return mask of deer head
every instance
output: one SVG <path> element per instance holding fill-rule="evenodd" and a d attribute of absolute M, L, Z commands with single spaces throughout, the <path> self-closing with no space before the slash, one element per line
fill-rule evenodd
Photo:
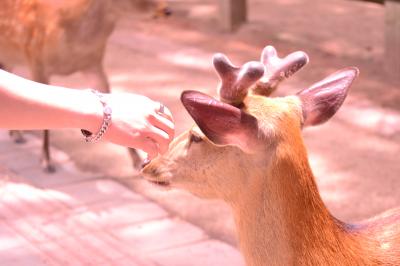
<path fill-rule="evenodd" d="M 293 53 L 283 59 L 278 58 L 274 48 L 269 46 L 264 49 L 260 62 L 249 62 L 240 67 L 235 66 L 222 54 L 214 55 L 213 62 L 221 81 L 218 92 L 221 100 L 197 91 L 186 91 L 182 93 L 181 100 L 184 106 L 193 119 L 196 125 L 175 139 L 166 154 L 155 159 L 142 170 L 146 179 L 161 186 L 183 188 L 200 197 L 220 198 L 232 203 L 241 198 L 240 194 L 247 193 L 255 195 L 258 191 L 274 184 L 273 175 L 280 161 L 290 158 L 290 160 L 307 161 L 307 157 L 300 132 L 303 127 L 321 124 L 334 115 L 345 99 L 350 85 L 359 72 L 356 68 L 345 68 L 331 75 L 319 82 L 291 96 L 271 98 L 264 96 L 270 94 L 282 80 L 297 71 L 309 61 L 307 55 L 302 52 Z"/>

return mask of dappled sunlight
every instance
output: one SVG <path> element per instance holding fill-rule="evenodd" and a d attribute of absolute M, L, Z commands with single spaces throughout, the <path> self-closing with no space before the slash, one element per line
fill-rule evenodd
<path fill-rule="evenodd" d="M 150 221 L 145 224 L 139 224 L 121 228 L 116 228 L 113 232 L 114 234 L 124 240 L 135 250 L 145 252 L 163 250 L 170 245 L 175 246 L 179 246 L 197 241 L 200 241 L 206 238 L 206 237 L 202 231 L 183 221 L 178 219 L 162 219 L 155 221 Z"/>
<path fill-rule="evenodd" d="M 135 257 L 143 253 L 166 250 L 201 241 L 207 238 L 202 230 L 178 219 L 171 219 L 168 213 L 157 205 L 126 189 L 114 182 L 100 180 L 91 182 L 91 189 L 86 183 L 80 184 L 84 188 L 67 189 L 74 186 L 67 186 L 57 189 L 40 189 L 26 184 L 17 184 L 13 181 L 7 182 L 7 194 L 19 197 L 27 193 L 32 194 L 22 200 L 18 199 L 12 202 L 5 200 L 0 201 L 0 232 L 2 236 L 0 240 L 0 247 L 1 259 L 5 258 L 2 251 L 14 248 L 25 250 L 22 246 L 32 244 L 40 250 L 41 254 L 55 258 L 65 257 L 69 259 L 73 256 L 75 261 L 82 260 L 88 257 L 92 264 L 94 256 L 101 261 L 105 258 L 112 259 L 123 257 L 127 254 L 133 254 Z M 50 205 L 59 206 L 65 204 L 66 198 L 76 198 L 80 205 L 46 211 L 42 210 Z M 3 221 L 10 225 L 12 229 L 8 233 L 6 225 Z M 89 197 L 81 194 L 89 194 Z M 46 199 L 43 203 L 40 199 Z"/>
<path fill-rule="evenodd" d="M 400 128 L 399 88 L 388 87 L 381 73 L 384 42 L 383 33 L 384 10 L 382 6 L 358 1 L 326 0 L 278 0 L 274 1 L 254 0 L 249 1 L 248 22 L 233 32 L 220 32 L 218 3 L 214 0 L 169 1 L 178 8 L 169 19 L 142 20 L 133 13 L 121 19 L 108 43 L 103 65 L 113 92 L 130 92 L 144 95 L 162 103 L 172 111 L 176 128 L 176 136 L 194 124 L 179 100 L 182 90 L 197 90 L 215 96 L 219 81 L 212 63 L 212 53 L 219 52 L 226 53 L 236 66 L 250 60 L 258 60 L 263 46 L 272 44 L 276 47 L 280 57 L 299 49 L 308 52 L 311 60 L 309 66 L 282 85 L 274 96 L 293 94 L 344 66 L 353 65 L 361 68 L 361 75 L 353 85 L 348 98 L 334 118 L 322 126 L 304 130 L 305 141 L 311 165 L 321 196 L 329 209 L 335 216 L 346 221 L 368 217 L 400 203 L 400 195 L 396 190 L 399 184 L 400 165 L 398 161 Z M 180 190 L 162 191 L 142 179 L 139 171 L 134 169 L 126 148 L 105 142 L 85 146 L 79 130 L 52 131 L 51 142 L 68 153 L 70 166 L 62 159 L 56 161 L 65 171 L 51 176 L 42 173 L 39 167 L 40 139 L 29 140 L 25 147 L 34 143 L 37 147 L 17 155 L 8 155 L 9 151 L 18 151 L 20 146 L 4 147 L 0 159 L 7 158 L 11 165 L 35 161 L 37 169 L 26 168 L 20 175 L 31 174 L 21 181 L 12 176 L 0 179 L 0 224 L 4 221 L 15 224 L 15 231 L 25 235 L 36 244 L 65 239 L 67 248 L 83 256 L 98 248 L 99 257 L 111 251 L 115 254 L 166 250 L 201 241 L 208 236 L 194 228 L 192 235 L 187 235 L 193 228 L 177 216 L 201 227 L 213 238 L 221 239 L 235 246 L 234 223 L 229 206 L 219 201 L 204 201 Z M 51 83 L 76 88 L 85 88 L 91 85 L 84 74 L 76 73 L 67 77 L 54 76 Z M 91 174 L 73 176 L 69 168 L 73 163 Z M 2 237 L 0 241 L 0 249 L 9 245 L 12 237 Z M 28 76 L 28 70 L 18 65 L 15 72 Z M 127 186 L 110 182 L 114 178 Z M 77 256 L 68 253 L 67 261 Z M 146 158 L 146 153 L 140 152 L 142 158 Z M 9 136 L 3 131 L 4 139 Z"/>
<path fill-rule="evenodd" d="M 396 154 L 399 150 L 399 148 L 390 141 L 385 141 L 380 139 L 372 138 L 367 139 L 365 138 L 356 138 L 351 140 L 351 146 L 356 149 L 368 151 L 376 153 L 389 154 Z"/>
<path fill-rule="evenodd" d="M 384 165 L 374 165 L 372 161 L 374 156 L 380 156 L 374 152 L 367 146 L 361 145 L 362 139 L 359 139 L 360 146 L 352 141 L 350 145 L 345 141 L 343 142 L 348 145 L 342 153 L 354 155 L 354 159 L 347 156 L 336 155 L 337 151 L 333 149 L 329 151 L 310 149 L 310 161 L 318 186 L 321 197 L 331 213 L 337 218 L 346 222 L 353 222 L 363 220 L 378 214 L 384 210 L 396 206 L 399 199 L 389 184 L 396 183 L 395 181 L 383 178 L 385 175 L 385 171 L 380 173 L 379 168 L 385 168 L 395 162 L 389 162 Z M 383 183 L 380 186 L 376 184 L 377 180 Z M 365 158 L 361 157 L 361 159 L 359 154 L 366 154 Z M 347 167 L 348 162 L 351 162 Z"/>
<path fill-rule="evenodd" d="M 95 185 L 96 190 L 101 193 L 104 194 L 116 195 L 116 192 L 120 192 L 120 187 L 118 186 L 113 186 L 113 183 L 110 183 L 106 181 L 102 182 L 103 181 L 97 181 Z"/>
<path fill-rule="evenodd" d="M 299 4 L 302 2 L 298 0 L 277 0 L 277 2 L 276 0 L 277 4 L 284 5 L 290 5 Z"/>
<path fill-rule="evenodd" d="M 377 57 L 383 54 L 383 48 L 376 48 L 371 46 L 367 44 L 361 47 L 352 45 L 352 43 L 345 39 L 329 39 L 320 43 L 319 46 L 320 49 L 328 54 L 344 56 L 353 57 L 361 56 L 364 58 L 370 58 Z"/>
<path fill-rule="evenodd" d="M 54 193 L 48 194 L 43 190 L 22 182 L 14 182 L 10 179 L 6 185 L 0 188 L 0 218 L 2 215 L 4 219 L 29 219 L 34 217 L 43 219 L 51 214 L 63 211 L 66 209 L 62 202 L 68 202 L 72 200 L 71 196 L 61 193 Z M 49 197 L 52 197 L 58 201 L 58 204 L 54 204 L 49 201 Z"/>
<path fill-rule="evenodd" d="M 197 5 L 195 9 L 191 9 L 188 16 L 193 18 L 196 19 L 201 19 L 207 17 L 215 16 L 217 14 L 218 10 L 216 5 L 210 4 L 205 4 L 201 5 Z"/>
<path fill-rule="evenodd" d="M 310 164 L 314 174 L 315 174 L 317 183 L 321 193 L 322 198 L 328 202 L 337 204 L 341 202 L 346 202 L 349 197 L 349 192 L 340 187 L 340 185 L 343 181 L 348 180 L 348 174 L 344 172 L 337 172 L 333 173 L 330 171 L 332 162 L 328 162 L 325 157 L 313 151 L 309 156 Z"/>
<path fill-rule="evenodd" d="M 42 189 L 31 185 L 18 176 L 13 176 L 1 187 L 0 216 L 0 258 L 8 263 L 6 252 L 12 252 L 13 257 L 17 255 L 19 263 L 26 254 L 27 262 L 20 265 L 37 264 L 35 258 L 44 259 L 52 265 L 61 261 L 62 266 L 73 257 L 75 262 L 86 261 L 83 265 L 106 261 L 107 265 L 116 259 L 126 257 L 128 262 L 133 263 L 139 261 L 137 257 L 144 252 L 153 251 L 161 251 L 201 241 L 205 238 L 203 231 L 182 221 L 170 218 L 168 213 L 156 204 L 125 188 L 114 181 L 106 180 L 97 180 L 68 185 L 57 188 L 50 188 Z M 138 265 L 148 265 L 144 262 Z M 32 254 L 32 247 L 36 248 Z M 126 256 L 132 254 L 133 258 Z"/>
<path fill-rule="evenodd" d="M 132 80 L 136 83 L 142 83 L 148 81 L 150 81 L 156 83 L 161 83 L 172 80 L 174 79 L 174 75 L 168 73 L 168 72 L 155 71 L 153 72 L 144 72 L 139 74 L 141 75 L 134 75 L 127 73 L 121 73 L 110 75 L 110 81 L 113 83 L 118 84 L 122 84 L 127 82 L 131 82 Z M 137 72 L 139 71 L 134 71 Z"/>
<path fill-rule="evenodd" d="M 319 155 L 314 153 L 311 153 L 307 156 L 309 156 L 309 162 L 311 167 L 315 173 L 322 173 L 326 172 L 329 168 L 326 161 L 323 157 Z M 318 174 L 317 175 L 318 177 Z"/>
<path fill-rule="evenodd" d="M 144 226 L 126 228 L 123 232 L 123 234 L 125 234 L 128 236 L 132 234 L 134 234 L 139 237 L 144 236 L 148 236 L 158 231 L 163 231 L 169 228 L 170 226 L 170 222 L 169 224 L 167 219 L 165 221 L 149 223 Z"/>
<path fill-rule="evenodd" d="M 91 201 L 96 202 L 100 200 L 128 200 L 136 204 L 143 202 L 143 198 L 138 195 L 132 193 L 116 183 L 105 180 L 101 180 L 73 185 L 68 185 L 61 188 L 49 188 L 43 189 L 36 187 L 24 182 L 16 182 L 9 180 L 6 184 L 1 186 L 0 190 L 1 196 L 0 207 L 3 211 L 1 213 L 7 216 L 8 212 L 14 216 L 38 216 L 46 214 L 53 214 L 64 212 L 72 207 L 78 209 L 86 203 Z M 131 216 L 135 214 L 124 213 Z M 134 207 L 131 212 L 134 213 Z M 143 213 L 138 214 L 143 216 Z"/>
<path fill-rule="evenodd" d="M 144 71 L 137 70 L 134 76 L 129 73 L 119 73 L 111 76 L 112 86 L 114 91 L 120 91 L 131 92 L 135 91 L 139 92 L 144 95 L 153 97 L 155 95 L 157 99 L 157 97 L 170 98 L 174 100 L 179 99 L 179 96 L 182 89 L 175 85 L 180 78 L 183 78 L 179 75 L 174 73 L 164 72 L 163 73 L 159 72 L 151 73 Z"/>
<path fill-rule="evenodd" d="M 13 233 L 11 229 L 7 228 L 0 220 L 0 235 L 1 233 L 0 242 L 0 252 L 8 249 L 18 247 L 23 240 L 23 239 L 19 237 L 15 237 L 12 233 Z"/>
<path fill-rule="evenodd" d="M 162 54 L 160 56 L 161 59 L 173 64 L 180 66 L 183 66 L 188 68 L 192 68 L 204 70 L 210 70 L 211 62 L 211 55 L 207 53 L 202 52 L 201 50 L 195 49 L 188 49 L 179 51 Z"/>
<path fill-rule="evenodd" d="M 323 187 L 321 191 L 321 196 L 329 208 L 331 204 L 332 205 L 336 205 L 342 203 L 342 204 L 349 200 L 347 193 L 344 192 L 339 190 L 331 189 L 325 189 L 324 191 Z"/>
<path fill-rule="evenodd" d="M 324 42 L 323 41 L 320 45 L 320 49 L 321 48 L 325 51 L 332 54 L 343 54 L 348 52 L 348 48 L 347 50 L 342 40 L 329 40 Z"/>
<path fill-rule="evenodd" d="M 267 26 L 264 30 L 264 34 L 270 38 L 277 36 L 280 42 L 290 42 L 294 48 L 302 46 L 305 51 L 316 48 L 338 57 L 348 56 L 353 58 L 380 59 L 383 55 L 384 39 L 384 35 L 382 30 L 384 26 L 384 9 L 382 5 L 371 3 L 356 1 L 350 1 L 332 0 L 328 2 L 321 0 L 317 0 L 312 2 L 293 0 L 268 1 L 268 10 L 274 10 L 274 12 L 262 12 L 264 6 L 260 3 L 255 7 L 249 9 L 250 13 L 249 17 L 257 21 L 263 21 Z M 311 56 L 311 62 L 316 59 Z M 358 22 L 363 20 L 363 24 Z"/>
<path fill-rule="evenodd" d="M 366 217 L 389 206 L 399 198 L 389 193 L 390 184 L 396 184 L 393 173 L 389 175 L 389 169 L 396 170 L 395 159 L 389 160 L 385 157 L 394 155 L 398 146 L 392 141 L 383 141 L 378 138 L 371 138 L 364 130 L 374 135 L 378 132 L 387 132 L 383 136 L 396 137 L 397 112 L 393 109 L 382 110 L 376 102 L 371 101 L 361 107 L 357 100 L 366 98 L 367 93 L 382 84 L 375 79 L 377 69 L 369 69 L 383 53 L 383 35 L 379 28 L 383 26 L 384 13 L 381 6 L 367 3 L 334 0 L 329 2 L 318 0 L 312 3 L 306 3 L 302 0 L 280 0 L 266 3 L 261 0 L 255 0 L 249 8 L 249 22 L 232 34 L 220 33 L 216 24 L 216 17 L 206 17 L 216 6 L 215 1 L 179 3 L 187 20 L 173 20 L 171 26 L 140 24 L 146 32 L 122 31 L 111 42 L 119 44 L 111 47 L 111 52 L 127 59 L 125 63 L 114 61 L 117 57 L 108 61 L 109 66 L 125 65 L 125 68 L 110 68 L 116 78 L 111 80 L 115 89 L 143 93 L 165 103 L 174 113 L 177 128 L 181 131 L 194 123 L 183 109 L 179 101 L 180 90 L 195 89 L 215 95 L 218 82 L 211 63 L 211 55 L 215 52 L 226 53 L 235 65 L 250 60 L 257 60 L 263 45 L 272 44 L 277 47 L 280 56 L 296 50 L 302 50 L 310 54 L 311 64 L 283 85 L 277 93 L 287 95 L 312 84 L 342 67 L 349 65 L 359 66 L 362 72 L 349 95 L 353 101 L 347 101 L 332 121 L 306 134 L 311 162 L 323 199 L 334 213 L 345 220 Z M 159 193 L 152 186 L 139 189 L 181 215 L 195 222 L 199 221 L 199 216 L 204 217 L 200 223 L 211 228 L 219 236 L 228 226 L 215 226 L 232 218 L 227 214 L 222 218 L 222 206 L 212 203 L 203 208 L 201 213 L 192 210 L 199 208 L 192 202 L 198 202 L 189 196 L 183 200 L 176 196 L 179 192 Z M 382 176 L 387 178 L 378 185 L 376 180 Z M 366 197 L 367 192 L 373 190 L 377 192 Z M 368 31 L 368 34 L 355 34 Z M 389 201 L 390 196 L 396 200 Z M 370 87 L 365 89 L 366 82 Z M 130 38 L 122 35 L 129 34 Z"/>
<path fill-rule="evenodd" d="M 294 42 L 301 42 L 302 40 L 303 39 L 295 34 L 288 32 L 283 32 L 285 31 L 278 33 L 277 32 L 277 37 L 283 41 Z"/>
<path fill-rule="evenodd" d="M 398 174 L 400 170 L 397 156 L 400 150 L 397 141 L 399 130 L 398 126 L 399 116 L 398 112 L 392 109 L 386 109 L 370 103 L 359 105 L 355 95 L 350 102 L 344 105 L 335 117 L 325 125 L 311 129 L 304 129 L 305 138 L 309 152 L 310 162 L 318 182 L 321 193 L 327 204 L 338 216 L 352 220 L 364 219 L 398 205 L 399 199 L 393 188 L 398 182 Z M 343 206 L 349 206 L 348 210 Z"/>
<path fill-rule="evenodd" d="M 333 6 L 332 8 L 331 6 L 331 11 L 337 14 L 343 15 L 344 14 L 348 14 L 349 12 L 349 10 L 342 6 Z"/>
<path fill-rule="evenodd" d="M 380 107 L 374 106 L 372 102 L 369 106 L 345 105 L 342 109 L 338 116 L 344 120 L 348 123 L 356 126 L 384 136 L 393 136 L 400 133 L 400 113 L 392 109 L 388 109 Z"/>

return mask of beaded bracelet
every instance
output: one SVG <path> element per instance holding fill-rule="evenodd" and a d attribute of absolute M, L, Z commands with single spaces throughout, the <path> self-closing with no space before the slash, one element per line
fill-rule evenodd
<path fill-rule="evenodd" d="M 103 120 L 100 128 L 98 132 L 95 134 L 87 130 L 81 129 L 82 134 L 84 135 L 86 143 L 87 142 L 91 142 L 93 143 L 99 141 L 103 136 L 110 125 L 111 124 L 112 116 L 112 110 L 105 100 L 104 95 L 96 90 L 92 89 L 90 89 L 91 92 L 98 97 L 100 101 L 103 106 Z"/>

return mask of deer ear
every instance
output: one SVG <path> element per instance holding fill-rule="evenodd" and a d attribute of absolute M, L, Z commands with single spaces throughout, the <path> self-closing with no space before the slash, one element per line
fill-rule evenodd
<path fill-rule="evenodd" d="M 353 81 L 358 75 L 359 72 L 357 68 L 351 67 L 340 70 L 308 88 L 301 91 L 296 95 L 302 100 L 303 122 L 304 126 L 312 126 L 324 123 L 334 115 L 343 103 L 347 95 L 349 88 Z"/>
<path fill-rule="evenodd" d="M 236 145 L 244 151 L 247 152 L 251 152 L 254 148 L 255 142 L 257 138 L 258 127 L 256 118 L 231 105 L 219 101 L 212 97 L 197 91 L 184 91 L 181 96 L 181 101 L 191 116 L 202 131 L 213 143 L 220 145 Z"/>

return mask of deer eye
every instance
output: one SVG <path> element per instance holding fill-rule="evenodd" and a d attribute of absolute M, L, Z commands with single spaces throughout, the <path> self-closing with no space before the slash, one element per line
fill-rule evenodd
<path fill-rule="evenodd" d="M 196 134 L 191 133 L 190 136 L 190 140 L 189 138 L 190 143 L 199 143 L 203 141 L 202 137 Z"/>

